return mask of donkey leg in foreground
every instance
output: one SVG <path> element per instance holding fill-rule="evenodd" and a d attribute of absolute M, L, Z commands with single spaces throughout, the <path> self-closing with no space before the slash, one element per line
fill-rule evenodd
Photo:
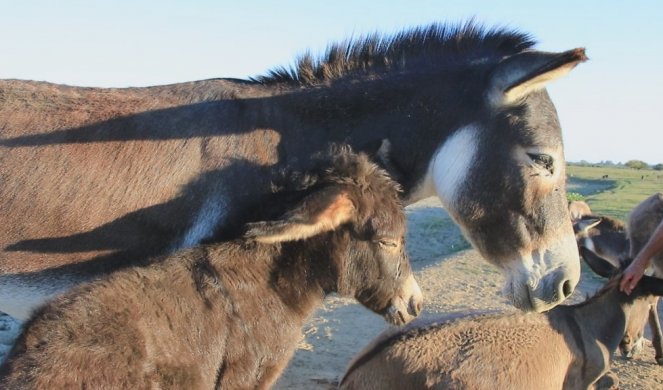
<path fill-rule="evenodd" d="M 498 389 L 581 390 L 592 388 L 600 380 L 605 384 L 614 385 L 615 376 L 601 380 L 609 370 L 611 356 L 622 338 L 627 320 L 634 305 L 641 300 L 663 295 L 663 280 L 645 276 L 630 296 L 619 291 L 619 275 L 611 279 L 595 296 L 580 304 L 568 306 L 558 306 L 545 313 L 497 315 L 462 318 L 448 322 L 419 325 L 414 323 L 398 331 L 387 333 L 379 337 L 355 357 L 341 382 L 342 389 L 416 389 L 420 388 L 490 390 Z M 614 266 L 581 247 L 581 252 L 595 266 L 615 270 Z"/>
<path fill-rule="evenodd" d="M 222 389 L 267 388 L 276 380 L 293 353 L 300 338 L 302 324 L 329 292 L 352 297 L 397 326 L 410 321 L 421 309 L 421 292 L 412 274 L 404 246 L 405 220 L 395 183 L 364 156 L 342 151 L 335 156 L 332 164 L 294 183 L 294 189 L 275 194 L 276 202 L 265 199 L 257 208 L 269 208 L 264 214 L 282 216 L 274 220 L 249 223 L 243 239 L 185 250 L 168 257 L 116 272 L 98 281 L 80 285 L 38 310 L 26 326 L 0 373 L 0 389 L 79 388 L 151 388 Z"/>

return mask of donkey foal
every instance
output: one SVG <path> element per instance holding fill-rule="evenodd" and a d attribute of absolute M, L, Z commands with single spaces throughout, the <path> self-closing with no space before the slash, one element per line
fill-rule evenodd
<path fill-rule="evenodd" d="M 590 389 L 609 369 L 611 353 L 616 349 L 624 333 L 624 329 L 634 303 L 653 295 L 663 295 L 663 281 L 645 276 L 630 296 L 619 291 L 619 278 L 615 277 L 595 296 L 578 305 L 556 307 L 546 313 L 526 314 L 521 313 L 463 318 L 448 322 L 409 326 L 402 330 L 385 334 L 379 337 L 355 357 L 341 382 L 341 389 L 471 389 L 476 390 L 515 389 L 559 390 Z M 599 263 L 598 267 L 613 267 L 582 247 L 583 256 Z"/>
<path fill-rule="evenodd" d="M 79 286 L 38 310 L 29 321 L 0 373 L 0 389 L 47 388 L 222 388 L 226 389 L 267 388 L 276 380 L 292 355 L 301 335 L 302 324 L 328 292 L 354 297 L 393 324 L 404 324 L 419 313 L 422 299 L 420 290 L 412 275 L 404 247 L 405 219 L 398 196 L 398 186 L 364 156 L 340 149 L 325 168 L 301 178 L 289 194 L 291 206 L 278 205 L 268 211 L 281 218 L 248 224 L 244 237 L 225 243 L 198 247 L 114 273 L 103 279 Z"/>

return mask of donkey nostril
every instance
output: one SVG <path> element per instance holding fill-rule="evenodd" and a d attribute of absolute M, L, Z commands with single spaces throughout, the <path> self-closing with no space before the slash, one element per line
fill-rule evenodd
<path fill-rule="evenodd" d="M 573 292 L 573 288 L 571 283 L 570 280 L 565 280 L 562 286 L 562 292 L 564 296 L 564 298 L 568 298 L 572 293 Z"/>
<path fill-rule="evenodd" d="M 409 307 L 409 313 L 415 316 L 418 316 L 422 309 L 422 305 L 421 301 L 413 299 L 411 299 L 410 302 Z"/>

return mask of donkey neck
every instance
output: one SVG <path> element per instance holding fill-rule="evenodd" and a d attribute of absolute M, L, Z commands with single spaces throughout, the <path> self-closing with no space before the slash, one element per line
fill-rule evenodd
<path fill-rule="evenodd" d="M 614 285 L 603 292 L 591 298 L 586 302 L 570 307 L 572 314 L 568 320 L 575 321 L 581 329 L 583 341 L 586 345 L 593 344 L 595 339 L 611 353 L 616 350 L 623 336 L 633 303 L 634 299 L 619 291 L 616 285 Z"/>
<path fill-rule="evenodd" d="M 478 112 L 482 109 L 480 87 L 477 81 L 468 78 L 458 70 L 452 69 L 445 72 L 420 74 L 413 73 L 385 74 L 380 77 L 356 79 L 348 78 L 331 84 L 306 88 L 284 97 L 282 108 L 301 120 L 309 142 L 315 142 L 310 135 L 324 133 L 319 139 L 348 143 L 356 149 L 376 155 L 384 140 L 389 140 L 390 149 L 386 156 L 387 161 L 381 161 L 403 188 L 403 198 L 407 199 L 410 192 L 417 186 L 427 170 L 436 148 L 454 131 L 475 120 Z M 422 124 L 416 118 L 425 117 L 430 119 L 432 114 L 432 119 Z M 440 101 L 444 102 L 446 110 L 439 110 Z M 291 146 L 295 152 L 297 145 Z"/>
<path fill-rule="evenodd" d="M 329 233 L 306 240 L 294 241 L 276 245 L 276 254 L 273 259 L 273 267 L 270 283 L 284 304 L 300 314 L 307 315 L 319 305 L 327 294 L 337 291 L 337 281 L 339 273 L 339 265 L 335 263 L 334 259 L 340 256 L 334 254 L 343 252 L 335 238 L 336 234 Z"/>

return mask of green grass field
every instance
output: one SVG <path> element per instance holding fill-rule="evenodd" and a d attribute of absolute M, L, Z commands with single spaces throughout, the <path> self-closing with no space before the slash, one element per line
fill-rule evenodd
<path fill-rule="evenodd" d="M 587 167 L 575 166 L 567 166 L 567 191 L 582 194 L 593 212 L 598 215 L 606 215 L 626 221 L 629 212 L 639 203 L 654 193 L 663 191 L 663 171 L 647 170 L 637 170 L 625 168 Z M 608 178 L 603 178 L 605 174 Z"/>

